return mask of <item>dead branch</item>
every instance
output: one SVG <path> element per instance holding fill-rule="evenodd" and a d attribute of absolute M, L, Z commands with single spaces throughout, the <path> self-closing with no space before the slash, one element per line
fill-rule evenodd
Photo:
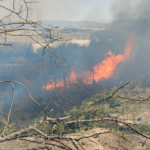
<path fill-rule="evenodd" d="M 0 81 L 0 83 L 8 82 L 13 83 L 11 82 L 21 85 L 23 88 L 24 86 L 24 88 L 32 101 L 33 101 L 44 111 L 47 116 L 49 116 L 49 115 L 40 105 L 30 94 L 27 89 L 22 83 L 10 80 L 3 80 L 5 81 Z M 12 101 L 13 103 L 13 98 Z"/>

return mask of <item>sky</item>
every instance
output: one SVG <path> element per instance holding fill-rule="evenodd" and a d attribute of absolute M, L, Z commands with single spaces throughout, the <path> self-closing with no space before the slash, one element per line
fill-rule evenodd
<path fill-rule="evenodd" d="M 44 19 L 45 20 L 68 20 L 77 21 L 84 20 L 97 21 L 110 19 L 109 8 L 112 1 L 112 0 L 73 0 L 57 0 L 53 1 L 49 0 L 43 0 L 40 4 L 42 11 Z M 46 8 L 46 12 L 45 10 Z"/>
<path fill-rule="evenodd" d="M 80 20 L 98 21 L 109 20 L 111 17 L 109 10 L 111 4 L 113 0 L 36 0 L 40 3 L 34 4 L 32 5 L 33 10 L 32 14 L 33 18 L 37 18 L 37 11 L 40 15 L 40 18 L 42 15 L 42 20 L 54 20 L 54 21 L 59 20 L 82 21 Z M 8 7 L 8 8 L 12 8 L 13 0 L 7 0 L 3 2 L 0 2 L 0 5 L 4 5 Z M 18 8 L 19 0 L 16 0 L 15 5 L 16 3 L 16 9 Z M 6 14 L 6 13 L 1 7 L 0 10 L 1 12 L 3 11 L 3 14 Z M 2 12 L 0 15 L 0 17 L 2 16 Z"/>

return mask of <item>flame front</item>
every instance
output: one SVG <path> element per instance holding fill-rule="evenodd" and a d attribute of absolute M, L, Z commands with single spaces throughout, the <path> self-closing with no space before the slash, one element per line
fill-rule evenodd
<path fill-rule="evenodd" d="M 69 87 L 69 83 L 77 83 L 77 78 L 82 78 L 84 83 L 87 84 L 92 84 L 94 80 L 97 83 L 103 79 L 105 79 L 110 78 L 113 74 L 117 66 L 121 61 L 129 59 L 134 45 L 134 34 L 131 34 L 131 35 L 127 42 L 125 46 L 124 53 L 125 54 L 119 54 L 115 56 L 110 50 L 107 54 L 108 57 L 106 59 L 94 66 L 93 67 L 91 70 L 85 71 L 81 74 L 76 74 L 74 66 L 73 68 L 70 75 L 66 80 L 66 87 Z M 50 84 L 46 85 L 48 86 L 43 86 L 43 89 L 50 90 L 52 90 L 52 86 L 54 88 L 61 87 L 63 87 L 65 85 L 63 80 L 60 80 L 56 82 L 56 85 L 54 81 L 52 81 L 52 85 Z"/>

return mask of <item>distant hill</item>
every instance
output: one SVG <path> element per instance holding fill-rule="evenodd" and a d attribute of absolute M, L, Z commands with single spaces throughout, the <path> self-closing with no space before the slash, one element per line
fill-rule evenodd
<path fill-rule="evenodd" d="M 55 27 L 63 28 L 67 27 L 76 28 L 101 28 L 105 26 L 106 24 L 107 23 L 103 23 L 95 21 L 54 21 L 46 20 L 41 22 L 46 25 L 51 25 Z"/>

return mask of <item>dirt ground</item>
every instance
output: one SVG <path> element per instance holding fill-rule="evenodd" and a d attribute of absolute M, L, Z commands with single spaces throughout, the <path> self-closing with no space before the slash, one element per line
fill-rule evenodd
<path fill-rule="evenodd" d="M 145 138 L 140 137 L 142 136 L 134 135 L 127 135 L 121 136 L 109 130 L 100 128 L 96 128 L 94 129 L 77 133 L 69 134 L 63 136 L 68 137 L 69 137 L 73 138 L 75 143 L 78 147 L 79 150 L 150 150 L 150 139 L 145 142 Z M 74 143 L 70 140 L 63 139 L 61 140 L 57 139 L 56 141 L 44 140 L 43 138 L 38 138 L 38 139 L 31 137 L 23 137 L 25 138 L 18 139 L 14 139 L 3 142 L 0 143 L 0 150 L 22 150 L 37 149 L 41 150 L 42 148 L 38 147 L 39 146 L 44 147 L 44 143 L 42 146 L 43 141 L 45 141 L 45 144 L 48 145 L 47 148 L 43 148 L 44 149 L 55 150 L 64 150 L 64 149 L 68 150 L 70 149 L 74 150 L 78 149 L 72 144 Z M 57 141 L 61 141 L 59 142 L 55 142 Z"/>

